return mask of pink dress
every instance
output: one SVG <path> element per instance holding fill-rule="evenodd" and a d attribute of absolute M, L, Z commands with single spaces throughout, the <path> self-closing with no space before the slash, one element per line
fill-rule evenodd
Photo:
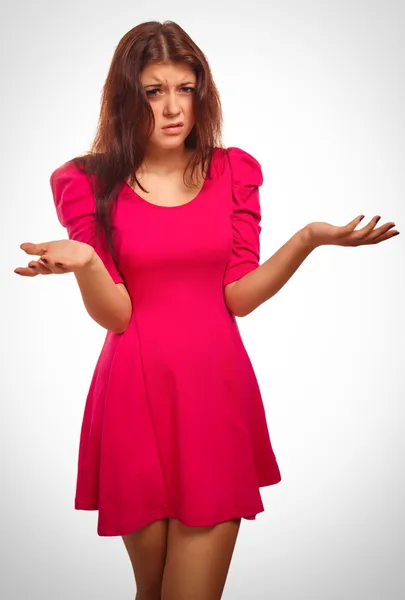
<path fill-rule="evenodd" d="M 235 317 L 225 305 L 223 287 L 258 267 L 260 222 L 259 188 L 263 181 L 260 164 L 244 150 L 234 147 L 214 150 L 212 179 L 206 179 L 202 190 L 191 202 L 176 206 L 158 206 L 142 198 L 126 183 L 122 184 L 114 217 L 116 252 L 116 264 L 106 249 L 92 241 L 95 205 L 88 177 L 68 161 L 51 174 L 51 185 L 59 222 L 67 229 L 69 238 L 93 244 L 115 283 L 125 283 L 132 300 L 133 312 L 129 326 L 123 334 L 108 332 L 94 371 L 84 410 L 79 449 L 75 510 L 99 510 L 97 533 L 101 536 L 122 536 L 161 518 L 175 518 L 189 526 L 208 526 L 235 518 L 253 519 L 264 510 L 259 488 L 281 482 L 281 476 L 270 440 L 262 398 L 252 365 L 244 346 Z"/>

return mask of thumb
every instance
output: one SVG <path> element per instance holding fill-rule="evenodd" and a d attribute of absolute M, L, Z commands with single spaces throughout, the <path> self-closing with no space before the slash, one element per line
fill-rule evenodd
<path fill-rule="evenodd" d="M 20 245 L 20 248 L 28 254 L 31 255 L 41 255 L 45 254 L 47 250 L 46 248 L 46 244 L 36 244 L 29 242 L 27 242 Z"/>

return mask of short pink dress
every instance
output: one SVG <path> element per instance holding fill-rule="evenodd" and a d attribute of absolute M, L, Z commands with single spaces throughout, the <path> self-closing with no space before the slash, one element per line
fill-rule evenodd
<path fill-rule="evenodd" d="M 126 331 L 120 334 L 108 331 L 91 382 L 84 410 L 79 449 L 75 510 L 98 510 L 98 536 L 122 536 L 159 519 L 175 518 L 188 526 L 209 526 L 235 518 L 253 519 L 264 510 L 259 488 L 281 482 L 281 476 L 271 443 L 259 386 L 235 319 L 224 301 L 224 286 L 242 277 L 259 266 L 261 219 L 259 188 L 263 181 L 261 166 L 250 154 L 236 147 L 214 149 L 211 174 L 196 197 L 185 205 L 160 206 L 143 199 L 124 181 L 117 198 L 114 218 L 116 262 L 101 244 L 94 244 L 94 221 L 95 203 L 88 177 L 70 161 L 54 170 L 50 180 L 58 218 L 70 238 L 94 245 L 115 283 L 125 283 L 132 300 L 132 318 Z"/>

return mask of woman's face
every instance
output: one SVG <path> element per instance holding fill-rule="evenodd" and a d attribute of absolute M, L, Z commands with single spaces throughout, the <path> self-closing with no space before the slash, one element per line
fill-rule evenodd
<path fill-rule="evenodd" d="M 186 139 L 195 124 L 194 111 L 194 97 L 197 80 L 195 74 L 187 65 L 167 63 L 149 63 L 141 73 L 141 81 L 149 100 L 155 119 L 155 128 L 149 139 L 149 143 L 160 149 L 171 149 L 183 146 Z M 163 129 L 173 123 L 182 123 L 182 127 L 175 129 Z"/>

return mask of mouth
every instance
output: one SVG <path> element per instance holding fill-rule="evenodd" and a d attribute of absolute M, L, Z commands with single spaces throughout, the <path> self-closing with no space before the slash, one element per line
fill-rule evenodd
<path fill-rule="evenodd" d="M 178 129 L 184 126 L 182 122 L 178 122 L 176 123 L 170 124 L 162 128 L 165 130 L 172 129 Z"/>
<path fill-rule="evenodd" d="M 162 132 L 166 135 L 177 135 L 181 133 L 183 129 L 184 125 L 182 122 L 177 122 L 179 123 L 174 123 L 166 126 L 162 128 Z"/>

